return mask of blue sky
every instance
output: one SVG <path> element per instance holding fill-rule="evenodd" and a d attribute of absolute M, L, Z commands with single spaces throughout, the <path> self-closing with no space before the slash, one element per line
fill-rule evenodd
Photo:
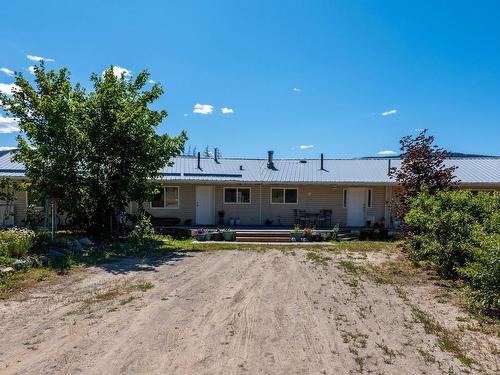
<path fill-rule="evenodd" d="M 322 151 L 328 157 L 376 156 L 380 151 L 397 151 L 400 137 L 427 126 L 436 137 L 438 144 L 452 151 L 499 155 L 500 148 L 500 2 L 385 1 L 95 1 L 12 1 L 2 4 L 2 26 L 0 32 L 0 69 L 0 89 L 13 82 L 7 70 L 20 71 L 29 76 L 28 68 L 34 63 L 26 55 L 38 56 L 55 60 L 46 64 L 51 68 L 69 67 L 73 80 L 88 84 L 90 74 L 114 65 L 127 69 L 133 74 L 148 68 L 154 80 L 162 83 L 167 91 L 157 104 L 170 113 L 158 131 L 174 134 L 185 128 L 191 147 L 219 146 L 224 156 L 265 157 L 267 149 L 274 149 L 276 157 L 317 157 Z M 15 146 L 15 134 L 7 121 L 0 119 L 0 146 Z M 222 108 L 232 109 L 232 113 L 222 113 Z"/>

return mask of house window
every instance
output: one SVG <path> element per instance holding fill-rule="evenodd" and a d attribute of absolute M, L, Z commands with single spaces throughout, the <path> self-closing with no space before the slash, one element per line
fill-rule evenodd
<path fill-rule="evenodd" d="M 343 208 L 347 208 L 347 193 L 348 193 L 347 189 L 344 189 L 343 192 Z"/>
<path fill-rule="evenodd" d="M 224 203 L 227 204 L 250 204 L 251 200 L 250 193 L 250 188 L 224 188 Z"/>
<path fill-rule="evenodd" d="M 368 208 L 372 208 L 372 189 L 368 189 L 367 192 L 367 206 Z"/>
<path fill-rule="evenodd" d="M 179 188 L 177 187 L 165 186 L 167 187 L 160 187 L 158 193 L 154 195 L 151 204 L 151 208 L 161 208 L 174 209 L 179 208 Z"/>
<path fill-rule="evenodd" d="M 298 204 L 298 188 L 271 188 L 271 204 Z"/>

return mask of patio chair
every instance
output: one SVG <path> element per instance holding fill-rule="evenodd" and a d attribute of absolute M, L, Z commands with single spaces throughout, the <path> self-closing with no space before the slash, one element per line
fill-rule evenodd
<path fill-rule="evenodd" d="M 301 226 L 305 225 L 306 221 L 306 214 L 305 210 L 299 209 L 294 209 L 294 224 L 297 225 Z"/>
<path fill-rule="evenodd" d="M 332 213 L 333 211 L 330 209 L 323 209 L 319 211 L 321 212 L 320 213 L 317 220 L 318 220 L 318 226 L 321 227 L 331 227 L 332 219 L 331 221 Z"/>

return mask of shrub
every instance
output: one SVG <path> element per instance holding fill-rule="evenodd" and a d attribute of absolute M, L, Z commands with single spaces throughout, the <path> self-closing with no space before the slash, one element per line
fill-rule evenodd
<path fill-rule="evenodd" d="M 442 276 L 450 278 L 464 278 L 470 290 L 470 303 L 482 309 L 499 310 L 500 252 L 500 193 L 480 193 L 476 195 L 467 190 L 442 191 L 430 196 L 429 191 L 424 190 L 415 197 L 410 200 L 410 209 L 405 217 L 405 223 L 408 227 L 408 233 L 407 242 L 410 258 L 415 261 L 425 261 L 433 264 Z"/>
<path fill-rule="evenodd" d="M 31 230 L 22 228 L 13 228 L 8 230 L 2 231 L 0 233 L 0 256 L 10 257 L 17 258 L 21 257 L 25 255 L 32 249 L 35 239 L 35 232 Z"/>
<path fill-rule="evenodd" d="M 467 282 L 469 286 L 469 303 L 472 307 L 483 310 L 487 310 L 500 314 L 500 234 L 483 235 L 483 237 L 480 241 L 480 246 L 474 249 L 471 260 L 463 267 L 459 269 L 459 273 Z"/>
<path fill-rule="evenodd" d="M 135 226 L 128 236 L 128 241 L 135 245 L 142 245 L 150 241 L 154 236 L 154 229 L 151 222 L 149 217 L 144 215 L 139 217 Z"/>

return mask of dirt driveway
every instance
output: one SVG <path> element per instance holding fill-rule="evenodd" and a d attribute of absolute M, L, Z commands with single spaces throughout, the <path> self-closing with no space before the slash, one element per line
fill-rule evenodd
<path fill-rule="evenodd" d="M 465 332 L 461 337 L 478 352 L 464 353 L 442 345 L 443 333 L 455 332 L 461 311 L 453 306 L 434 302 L 435 287 L 429 282 L 402 287 L 357 272 L 353 264 L 379 264 L 391 258 L 390 254 L 376 253 L 372 254 L 312 253 L 298 249 L 294 251 L 225 251 L 172 254 L 170 258 L 140 263 L 135 260 L 96 267 L 76 273 L 30 291 L 21 298 L 0 302 L 0 374 L 332 374 L 370 373 L 375 374 L 436 374 L 492 372 L 497 371 L 498 338 L 478 332 Z M 427 319 L 424 311 L 435 309 L 445 326 Z M 442 327 L 434 333 L 432 327 Z"/>

